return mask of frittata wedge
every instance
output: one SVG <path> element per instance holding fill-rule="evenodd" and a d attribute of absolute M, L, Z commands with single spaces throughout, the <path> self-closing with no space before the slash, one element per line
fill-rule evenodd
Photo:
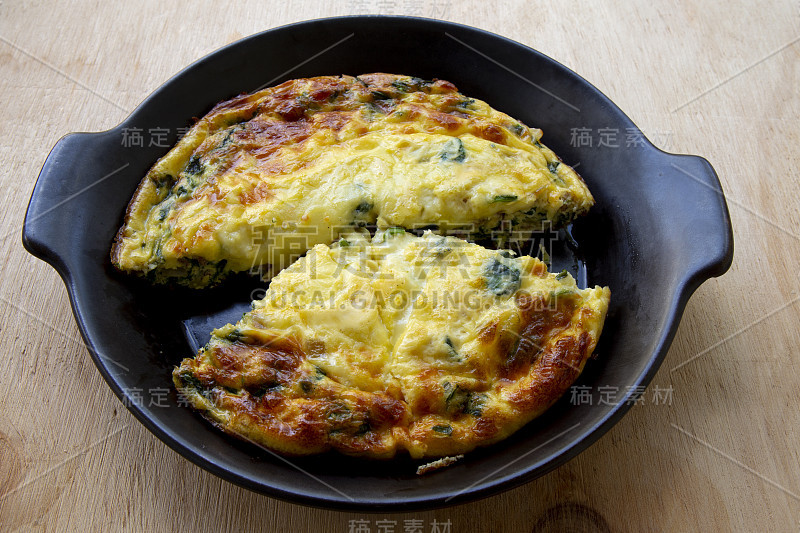
<path fill-rule="evenodd" d="M 194 287 L 212 286 L 231 272 L 247 271 L 268 279 L 316 244 L 329 244 L 351 228 L 368 225 L 411 228 L 432 227 L 443 233 L 456 229 L 461 235 L 482 236 L 539 227 L 544 219 L 562 227 L 590 208 L 594 200 L 580 176 L 540 142 L 542 131 L 530 128 L 481 101 L 464 96 L 450 83 L 389 74 L 369 74 L 360 76 L 329 76 L 295 80 L 221 103 L 199 121 L 145 176 L 131 201 L 112 250 L 112 263 L 120 270 L 144 275 L 157 282 L 174 282 Z"/>
<path fill-rule="evenodd" d="M 267 292 L 238 323 L 214 330 L 211 341 L 193 358 L 184 360 L 174 372 L 174 383 L 191 404 L 227 433 L 286 454 L 305 455 L 331 450 L 371 458 L 390 458 L 403 450 L 415 458 L 455 455 L 504 439 L 552 405 L 577 378 L 599 340 L 610 298 L 609 288 L 579 289 L 568 273 L 548 274 L 544 263 L 535 258 L 485 248 L 459 239 L 429 233 L 418 237 L 392 227 L 373 236 L 352 233 L 331 246 L 319 245 L 273 279 Z"/>

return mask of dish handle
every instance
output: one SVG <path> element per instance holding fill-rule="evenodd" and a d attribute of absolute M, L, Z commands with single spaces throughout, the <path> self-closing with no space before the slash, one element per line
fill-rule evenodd
<path fill-rule="evenodd" d="M 672 220 L 681 219 L 676 228 L 685 246 L 686 267 L 689 273 L 688 284 L 695 287 L 710 277 L 718 277 L 725 273 L 732 264 L 734 248 L 732 227 L 725 196 L 716 172 L 707 160 L 699 156 L 670 154 L 666 165 L 661 166 L 666 182 L 673 190 L 666 195 L 674 200 L 661 207 L 671 211 Z"/>
<path fill-rule="evenodd" d="M 71 235 L 75 230 L 74 226 L 64 214 L 64 205 L 79 195 L 89 190 L 98 180 L 92 181 L 93 172 L 88 174 L 82 171 L 82 167 L 88 160 L 92 160 L 96 148 L 95 137 L 100 134 L 84 133 L 71 133 L 61 138 L 48 155 L 39 174 L 27 208 L 22 233 L 22 240 L 24 248 L 33 255 L 51 264 L 62 276 L 68 272 L 65 263 L 69 250 Z"/>

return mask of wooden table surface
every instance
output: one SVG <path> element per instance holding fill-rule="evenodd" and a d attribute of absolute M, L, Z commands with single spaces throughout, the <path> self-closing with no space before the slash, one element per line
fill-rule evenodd
<path fill-rule="evenodd" d="M 28 2 L 0 1 L 0 129 L 2 252 L 0 315 L 3 337 L 0 370 L 0 531 L 163 531 L 453 531 L 799 531 L 800 527 L 799 363 L 800 201 L 800 2 L 792 0 L 736 6 L 722 0 L 620 3 L 516 0 L 499 5 L 484 0 L 243 2 L 225 9 L 216 2 Z M 617 103 L 656 145 L 668 151 L 704 155 L 716 167 L 727 196 L 736 238 L 736 257 L 729 273 L 706 283 L 691 298 L 671 349 L 644 398 L 612 430 L 574 460 L 523 487 L 474 503 L 435 511 L 380 515 L 315 510 L 275 500 L 234 486 L 202 470 L 165 446 L 132 417 L 101 379 L 79 337 L 63 283 L 51 267 L 27 254 L 20 245 L 20 231 L 28 198 L 47 153 L 61 136 L 72 131 L 97 131 L 113 127 L 162 82 L 195 59 L 244 36 L 290 22 L 365 11 L 422 15 L 473 25 L 530 45 L 580 73 Z M 672 392 L 657 402 L 652 394 L 655 387 Z"/>

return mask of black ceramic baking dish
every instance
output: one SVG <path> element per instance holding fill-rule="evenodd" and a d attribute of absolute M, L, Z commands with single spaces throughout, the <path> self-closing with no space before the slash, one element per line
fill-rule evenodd
<path fill-rule="evenodd" d="M 548 57 L 503 37 L 457 24 L 417 18 L 365 16 L 313 20 L 270 30 L 231 44 L 194 63 L 155 91 L 121 124 L 108 132 L 67 134 L 53 149 L 43 166 L 30 201 L 23 230 L 24 248 L 53 266 L 65 281 L 79 328 L 98 369 L 113 390 L 148 429 L 189 460 L 236 484 L 293 502 L 338 509 L 405 510 L 462 503 L 525 483 L 567 461 L 604 434 L 628 410 L 628 397 L 650 381 L 667 352 L 688 298 L 703 281 L 727 271 L 734 251 L 727 205 L 713 168 L 701 157 L 667 154 L 653 147 L 618 107 L 584 79 Z M 596 198 L 596 207 L 572 229 L 579 246 L 571 259 L 582 266 L 582 283 L 609 285 L 612 290 L 611 306 L 601 342 L 578 383 L 594 397 L 591 403 L 563 398 L 550 410 L 505 441 L 470 454 L 454 466 L 419 478 L 412 461 L 369 462 L 333 455 L 287 460 L 223 435 L 179 402 L 170 384 L 172 368 L 206 338 L 212 328 L 239 317 L 258 281 L 234 281 L 217 290 L 195 292 L 153 287 L 115 272 L 109 262 L 109 249 L 134 190 L 151 165 L 166 152 L 193 117 L 202 116 L 218 101 L 292 78 L 331 74 L 357 74 L 376 71 L 450 80 L 463 92 L 545 131 L 544 142 L 581 173 Z M 599 403 L 599 386 L 618 390 L 612 406 Z"/>

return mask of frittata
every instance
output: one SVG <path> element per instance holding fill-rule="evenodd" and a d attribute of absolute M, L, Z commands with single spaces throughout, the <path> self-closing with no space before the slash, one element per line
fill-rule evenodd
<path fill-rule="evenodd" d="M 426 232 L 419 238 L 396 227 L 369 236 L 365 231 L 348 234 L 331 246 L 320 244 L 273 279 L 265 295 L 238 323 L 215 330 L 209 343 L 193 359 L 185 359 L 173 373 L 175 384 L 191 404 L 226 432 L 286 454 L 313 454 L 333 449 L 348 455 L 388 459 L 405 450 L 412 458 L 456 455 L 504 439 L 553 404 L 577 378 L 598 342 L 611 295 L 607 286 L 580 290 L 569 273 L 549 274 L 544 263 L 535 258 L 486 248 L 460 239 Z"/>
<path fill-rule="evenodd" d="M 428 81 L 412 77 L 379 73 L 356 76 L 327 76 L 296 80 L 220 103 L 194 125 L 178 144 L 153 166 L 136 191 L 113 246 L 112 261 L 119 270 L 142 274 L 157 282 L 170 281 L 194 287 L 212 286 L 230 273 L 246 271 L 268 279 L 317 244 L 329 244 L 356 226 L 419 228 L 431 226 L 443 234 L 455 229 L 462 235 L 512 237 L 539 226 L 546 220 L 561 227 L 589 209 L 594 201 L 581 177 L 540 142 L 542 133 L 476 99 L 461 95 L 453 84 L 443 80 Z"/>

